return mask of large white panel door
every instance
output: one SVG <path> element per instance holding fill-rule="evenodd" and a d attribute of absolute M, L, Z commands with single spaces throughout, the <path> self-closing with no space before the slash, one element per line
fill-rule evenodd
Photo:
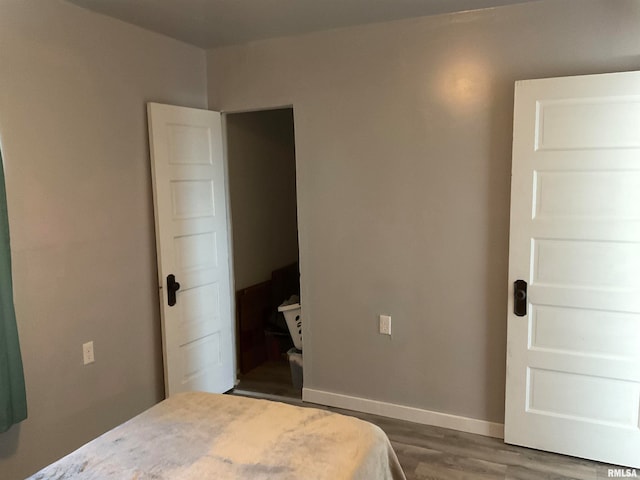
<path fill-rule="evenodd" d="M 204 391 L 220 393 L 232 388 L 235 380 L 229 265 L 228 230 L 225 181 L 220 114 L 216 112 L 149 103 L 148 115 L 155 212 L 158 265 L 166 392 L 168 396 L 184 391 Z"/>
<path fill-rule="evenodd" d="M 509 280 L 505 442 L 633 467 L 640 466 L 640 72 L 634 72 L 516 82 L 512 178 Z M 527 299 L 521 303 L 527 308 L 522 317 L 514 313 L 517 279 L 528 282 Z"/>

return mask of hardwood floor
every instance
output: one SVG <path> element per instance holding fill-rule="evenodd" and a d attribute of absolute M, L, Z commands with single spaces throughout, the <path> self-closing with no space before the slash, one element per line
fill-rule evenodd
<path fill-rule="evenodd" d="M 280 378 L 284 377 L 282 365 L 270 365 L 265 368 L 270 374 L 270 380 L 254 378 L 262 372 L 250 372 L 251 379 L 243 378 L 240 383 L 244 388 L 253 387 L 259 390 L 238 392 L 238 388 L 232 393 L 285 402 L 306 407 L 325 409 L 352 416 L 374 423 L 384 430 L 392 443 L 408 480 L 600 480 L 608 478 L 608 469 L 617 467 L 581 459 L 503 444 L 503 440 L 373 415 L 301 402 L 300 395 L 279 396 L 276 391 L 294 393 L 283 386 L 277 387 L 276 372 L 280 372 Z"/>
<path fill-rule="evenodd" d="M 535 480 L 595 480 L 607 478 L 607 469 L 613 467 L 595 462 L 504 444 L 503 440 L 441 428 L 416 424 L 409 422 L 353 412 L 339 411 L 345 414 L 355 416 L 380 426 L 387 434 L 397 454 L 408 480 Z"/>
<path fill-rule="evenodd" d="M 292 383 L 291 374 L 288 360 L 284 359 L 281 361 L 268 361 L 255 368 L 247 373 L 238 376 L 239 383 L 234 390 L 244 392 L 278 396 L 301 400 L 301 389 L 295 389 Z"/>

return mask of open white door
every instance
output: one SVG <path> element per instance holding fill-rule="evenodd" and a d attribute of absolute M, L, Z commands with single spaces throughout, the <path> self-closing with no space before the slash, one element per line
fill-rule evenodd
<path fill-rule="evenodd" d="M 640 72 L 621 73 L 516 82 L 512 177 L 509 282 L 505 442 L 631 467 L 640 467 Z M 517 292 L 513 285 L 518 279 L 528 282 L 527 298 Z M 513 309 L 526 308 L 519 317 Z"/>
<path fill-rule="evenodd" d="M 226 194 L 220 114 L 216 112 L 149 103 L 148 114 L 155 214 L 166 394 L 170 396 L 178 392 L 195 390 L 220 393 L 233 388 L 235 377 L 232 325 Z"/>

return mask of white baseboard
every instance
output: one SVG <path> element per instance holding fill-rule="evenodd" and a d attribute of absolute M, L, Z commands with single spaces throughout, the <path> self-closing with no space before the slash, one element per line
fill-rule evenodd
<path fill-rule="evenodd" d="M 350 410 L 373 414 L 422 424 L 440 427 L 497 438 L 504 438 L 504 424 L 496 423 L 438 412 L 351 396 L 324 391 L 307 388 L 303 388 L 302 395 L 303 401 Z"/>

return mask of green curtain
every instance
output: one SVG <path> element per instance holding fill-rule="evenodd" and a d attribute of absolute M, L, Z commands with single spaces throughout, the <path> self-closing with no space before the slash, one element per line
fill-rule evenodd
<path fill-rule="evenodd" d="M 11 267 L 10 241 L 4 173 L 2 157 L 0 152 L 0 433 L 8 430 L 11 426 L 27 418 L 26 396 L 22 362 L 21 358 L 13 299 Z"/>

